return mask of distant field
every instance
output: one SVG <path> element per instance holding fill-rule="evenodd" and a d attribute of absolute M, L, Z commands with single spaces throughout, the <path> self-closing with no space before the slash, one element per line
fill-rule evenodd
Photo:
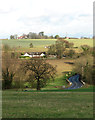
<path fill-rule="evenodd" d="M 56 39 L 21 39 L 19 40 L 2 40 L 3 45 L 4 44 L 7 44 L 11 46 L 12 47 L 18 47 L 18 46 L 27 48 L 28 46 L 29 48 L 29 45 L 32 41 L 33 46 L 36 47 L 43 47 L 47 45 L 50 45 L 55 43 Z"/>
<path fill-rule="evenodd" d="M 93 118 L 93 93 L 91 92 L 21 92 L 6 90 L 7 91 L 3 91 L 2 98 L 3 98 L 2 109 L 2 114 L 3 118 Z"/>
<path fill-rule="evenodd" d="M 22 39 L 20 40 L 2 40 L 2 44 L 5 45 L 3 44 L 7 44 L 11 47 L 15 47 L 13 48 L 18 47 L 16 50 L 17 51 L 30 51 L 28 52 L 33 51 L 47 51 L 47 49 L 43 47 L 48 46 L 55 43 L 56 39 Z M 74 43 L 74 47 L 80 47 L 82 45 L 86 44 L 92 47 L 93 45 L 93 39 L 69 39 L 67 40 Z M 29 44 L 31 43 L 31 41 L 34 47 L 32 48 L 29 47 Z"/>
<path fill-rule="evenodd" d="M 44 47 L 55 43 L 56 39 L 22 39 L 20 40 L 2 40 L 2 44 L 4 45 L 5 44 L 9 45 L 9 46 L 14 48 L 15 49 L 16 47 L 16 51 L 21 52 L 21 51 L 26 52 L 26 51 L 31 52 L 29 51 L 34 52 L 40 51 L 38 52 L 43 51 L 47 51 L 47 48 L 44 48 Z M 33 48 L 29 48 L 31 47 L 29 46 L 31 42 L 33 44 Z"/>
<path fill-rule="evenodd" d="M 90 45 L 88 46 L 93 47 L 93 39 L 68 39 L 69 42 L 73 42 L 75 47 L 80 47 L 82 45 Z"/>

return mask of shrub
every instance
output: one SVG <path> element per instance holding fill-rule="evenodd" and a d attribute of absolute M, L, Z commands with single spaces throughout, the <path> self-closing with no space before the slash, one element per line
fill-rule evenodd
<path fill-rule="evenodd" d="M 21 56 L 19 58 L 31 59 L 30 58 L 29 56 Z"/>
<path fill-rule="evenodd" d="M 82 80 L 85 82 L 89 84 L 93 84 L 92 76 L 93 74 L 93 57 L 90 55 L 86 55 L 81 57 L 75 61 L 75 66 L 73 70 L 74 71 L 78 73 L 82 76 Z"/>
<path fill-rule="evenodd" d="M 74 43 L 71 43 L 67 42 L 65 46 L 67 48 L 72 48 L 74 45 Z"/>
<path fill-rule="evenodd" d="M 33 48 L 33 44 L 31 42 L 30 44 L 30 48 Z"/>
<path fill-rule="evenodd" d="M 64 75 L 64 78 L 65 80 L 70 78 L 70 77 L 75 75 L 77 73 L 73 71 L 71 72 L 69 72 Z"/>
<path fill-rule="evenodd" d="M 90 49 L 90 46 L 86 45 L 81 45 L 81 49 L 83 50 L 83 54 L 88 54 Z"/>
<path fill-rule="evenodd" d="M 14 77 L 14 73 L 11 71 L 10 73 L 8 66 L 6 69 L 2 71 L 3 84 L 1 85 L 3 85 L 3 89 L 8 89 L 12 88 L 12 82 Z"/>
<path fill-rule="evenodd" d="M 23 51 L 21 54 L 22 55 L 24 55 Z"/>
<path fill-rule="evenodd" d="M 65 52 L 65 54 L 66 56 L 71 58 L 76 54 L 74 50 L 72 49 L 71 49 Z"/>
<path fill-rule="evenodd" d="M 23 90 L 24 86 L 24 81 L 16 80 L 14 80 L 12 84 L 12 88 L 22 88 Z"/>

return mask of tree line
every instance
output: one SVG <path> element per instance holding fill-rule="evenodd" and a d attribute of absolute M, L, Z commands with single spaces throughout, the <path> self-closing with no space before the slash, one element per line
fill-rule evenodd
<path fill-rule="evenodd" d="M 29 32 L 28 34 L 22 34 L 21 40 L 22 39 L 56 39 L 60 37 L 59 35 L 54 35 L 56 36 L 50 35 L 52 36 L 45 35 L 43 31 L 39 32 L 38 34 L 33 32 Z M 10 39 L 18 39 L 19 38 L 17 34 L 13 35 L 10 35 Z"/>

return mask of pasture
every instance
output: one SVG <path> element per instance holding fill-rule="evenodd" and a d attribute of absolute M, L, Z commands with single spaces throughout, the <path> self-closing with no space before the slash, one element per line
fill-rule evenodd
<path fill-rule="evenodd" d="M 93 93 L 91 92 L 55 92 L 22 92 L 7 90 L 8 91 L 3 91 L 2 95 L 3 100 L 2 107 L 3 112 L 2 113 L 3 118 L 93 118 Z"/>
<path fill-rule="evenodd" d="M 32 51 L 36 52 L 34 51 L 47 51 L 48 49 L 43 47 L 48 46 L 50 46 L 48 45 L 54 44 L 57 39 L 21 39 L 19 40 L 2 40 L 2 43 L 3 45 L 6 44 L 13 48 L 15 49 L 13 50 L 20 52 L 24 52 L 28 51 L 28 52 Z M 80 46 L 85 44 L 90 46 L 93 47 L 93 39 L 65 39 L 69 41 L 69 42 L 73 42 L 74 43 L 74 47 L 79 47 L 80 50 Z M 30 48 L 30 43 L 34 44 L 33 45 L 33 48 Z"/>
<path fill-rule="evenodd" d="M 74 47 L 80 47 L 82 45 L 90 45 L 88 46 L 93 47 L 94 46 L 93 41 L 93 39 L 67 39 L 69 42 L 73 42 L 74 43 Z"/>
<path fill-rule="evenodd" d="M 6 44 L 13 48 L 17 51 L 19 52 L 24 51 L 22 52 L 30 51 L 28 52 L 33 51 L 35 51 L 33 52 L 38 51 L 47 51 L 46 47 L 45 49 L 44 47 L 55 43 L 56 39 L 22 39 L 18 40 L 2 40 L 2 43 L 3 45 Z M 33 48 L 29 48 L 31 47 L 29 46 L 31 42 L 33 44 Z"/>

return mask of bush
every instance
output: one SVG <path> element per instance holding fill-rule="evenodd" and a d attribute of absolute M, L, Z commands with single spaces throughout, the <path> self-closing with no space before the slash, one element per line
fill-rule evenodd
<path fill-rule="evenodd" d="M 76 54 L 74 50 L 71 49 L 65 52 L 65 54 L 66 56 L 71 58 Z"/>
<path fill-rule="evenodd" d="M 23 51 L 21 54 L 22 55 L 24 55 Z"/>
<path fill-rule="evenodd" d="M 33 44 L 31 42 L 30 44 L 30 48 L 33 48 Z"/>
<path fill-rule="evenodd" d="M 64 78 L 65 80 L 70 78 L 70 77 L 75 75 L 77 73 L 75 72 L 71 71 L 73 72 L 69 72 L 64 75 Z"/>
<path fill-rule="evenodd" d="M 82 80 L 86 83 L 91 84 L 93 84 L 92 76 L 93 74 L 93 57 L 90 55 L 86 55 L 81 57 L 75 61 L 75 66 L 73 70 L 74 71 L 81 75 L 82 76 Z"/>
<path fill-rule="evenodd" d="M 72 43 L 66 42 L 68 43 L 64 46 L 67 48 L 72 48 L 74 45 L 74 43 Z"/>
<path fill-rule="evenodd" d="M 3 85 L 2 83 L 3 87 L 1 88 L 5 89 L 9 89 L 12 88 L 12 82 L 14 77 L 14 73 L 10 71 L 8 67 L 7 68 L 2 70 L 2 74 L 3 82 L 2 81 Z"/>
<path fill-rule="evenodd" d="M 86 45 L 81 45 L 81 49 L 83 50 L 83 54 L 88 54 L 90 49 L 90 46 Z"/>
<path fill-rule="evenodd" d="M 14 82 L 13 80 L 12 87 L 13 88 L 22 88 L 23 90 L 24 86 L 24 81 L 16 80 Z"/>
<path fill-rule="evenodd" d="M 21 56 L 19 58 L 31 59 L 30 58 L 29 56 Z"/>

